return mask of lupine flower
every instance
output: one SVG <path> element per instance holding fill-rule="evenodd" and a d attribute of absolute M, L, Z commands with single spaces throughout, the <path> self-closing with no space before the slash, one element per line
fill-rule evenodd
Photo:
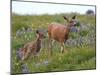
<path fill-rule="evenodd" d="M 19 48 L 16 53 L 18 59 L 22 59 L 23 54 L 21 50 L 19 49 L 21 48 Z"/>
<path fill-rule="evenodd" d="M 28 66 L 25 64 L 23 64 L 22 67 L 22 72 L 25 73 L 29 73 Z"/>
<path fill-rule="evenodd" d="M 76 27 L 71 27 L 71 30 L 69 31 L 73 32 L 77 32 L 78 31 Z"/>

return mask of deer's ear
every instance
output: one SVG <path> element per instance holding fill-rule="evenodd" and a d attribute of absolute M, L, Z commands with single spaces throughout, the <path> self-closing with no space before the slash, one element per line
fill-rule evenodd
<path fill-rule="evenodd" d="M 76 18 L 76 15 L 75 15 L 71 18 L 74 19 Z"/>
<path fill-rule="evenodd" d="M 65 16 L 63 16 L 64 19 L 68 21 L 69 21 L 67 17 Z"/>
<path fill-rule="evenodd" d="M 37 35 L 39 32 L 37 29 L 36 31 Z"/>

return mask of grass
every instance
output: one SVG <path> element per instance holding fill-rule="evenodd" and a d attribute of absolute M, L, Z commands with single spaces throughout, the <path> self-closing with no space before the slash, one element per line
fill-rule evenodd
<path fill-rule="evenodd" d="M 49 58 L 47 52 L 45 55 L 43 51 L 43 55 L 42 52 L 40 56 L 39 55 L 39 60 L 35 61 L 34 61 L 34 57 L 33 59 L 29 59 L 26 61 L 24 62 L 28 64 L 29 64 L 29 68 L 31 72 L 41 72 L 60 71 L 69 70 L 73 70 L 88 69 L 95 69 L 96 65 L 95 67 L 95 49 L 93 48 L 86 47 L 82 48 L 75 48 L 70 50 L 66 52 L 62 55 L 62 54 L 58 52 L 54 52 L 52 56 L 50 57 Z M 39 63 L 43 65 L 35 66 L 37 65 L 33 62 L 38 62 Z M 47 64 L 43 64 L 44 61 L 48 61 L 50 63 L 46 65 Z M 30 63 L 31 62 L 33 63 Z"/>
<path fill-rule="evenodd" d="M 18 59 L 16 54 L 18 49 L 22 47 L 23 47 L 24 43 L 25 45 L 26 43 L 36 39 L 35 30 L 41 28 L 46 30 L 48 26 L 51 22 L 56 22 L 64 24 L 65 23 L 62 17 L 63 14 L 55 15 L 46 15 L 48 14 L 42 15 L 19 15 L 13 14 L 12 17 L 12 51 L 12 56 L 11 54 L 12 60 L 12 73 L 24 73 L 22 72 L 23 70 L 22 65 L 25 64 L 27 65 L 29 72 L 34 72 L 32 73 L 39 72 L 44 72 L 61 71 L 78 70 L 95 69 L 96 67 L 96 58 L 95 41 L 95 29 L 92 29 L 92 27 L 95 28 L 95 16 L 90 16 L 77 14 L 77 17 L 80 23 L 84 23 L 85 25 L 90 24 L 90 31 L 89 29 L 87 30 L 84 29 L 84 30 L 77 34 L 78 33 L 70 33 L 70 39 L 74 39 L 72 40 L 76 41 L 75 39 L 80 37 L 80 36 L 84 38 L 83 41 L 82 45 L 81 46 L 79 42 L 78 45 L 80 46 L 75 45 L 75 46 L 72 45 L 74 44 L 70 42 L 71 46 L 70 46 L 66 44 L 65 51 L 63 54 L 61 54 L 60 49 L 60 44 L 57 42 L 55 42 L 52 49 L 53 51 L 53 55 L 49 57 L 48 38 L 45 39 L 43 43 L 43 47 L 40 52 L 38 58 L 35 59 L 35 58 L 31 56 L 26 60 L 23 62 L 22 62 Z M 29 28 L 30 29 L 31 27 L 32 31 L 29 31 L 31 32 L 25 31 Z M 69 17 L 73 15 L 74 14 L 65 14 Z M 18 30 L 20 32 L 17 34 Z M 90 40 L 91 38 L 92 40 L 92 41 Z M 90 43 L 87 42 L 90 41 Z M 89 19 L 90 18 L 92 19 Z"/>

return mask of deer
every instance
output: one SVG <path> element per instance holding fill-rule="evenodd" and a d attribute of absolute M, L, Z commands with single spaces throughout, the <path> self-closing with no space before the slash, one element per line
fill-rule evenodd
<path fill-rule="evenodd" d="M 69 33 L 71 29 L 71 27 L 78 25 L 77 24 L 76 19 L 75 21 L 76 15 L 74 15 L 70 20 L 65 16 L 62 17 L 68 22 L 67 25 L 62 24 L 58 23 L 52 23 L 48 25 L 48 29 L 49 43 L 49 48 L 52 48 L 53 42 L 56 41 L 60 43 L 61 45 L 61 53 L 65 52 L 64 51 L 64 46 L 67 39 L 68 41 L 69 35 Z M 50 49 L 50 54 L 52 54 L 52 49 Z"/>
<path fill-rule="evenodd" d="M 38 30 L 36 30 L 36 33 L 37 37 L 35 41 L 32 41 L 24 45 L 23 48 L 20 49 L 22 53 L 22 61 L 28 58 L 28 57 L 31 53 L 34 57 L 35 56 L 40 52 L 41 47 L 41 43 L 42 39 L 46 38 L 46 37 L 43 32 L 42 32 Z"/>

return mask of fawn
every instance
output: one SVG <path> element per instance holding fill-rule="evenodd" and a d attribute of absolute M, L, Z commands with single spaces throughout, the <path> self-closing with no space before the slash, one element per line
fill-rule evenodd
<path fill-rule="evenodd" d="M 28 58 L 29 55 L 32 54 L 35 56 L 37 55 L 37 52 L 38 54 L 41 48 L 41 43 L 42 39 L 46 38 L 45 37 L 44 33 L 38 30 L 36 30 L 37 37 L 35 41 L 32 41 L 26 44 L 25 44 L 23 48 L 21 48 L 21 51 L 23 55 L 22 56 L 22 60 L 26 60 L 24 59 Z"/>

